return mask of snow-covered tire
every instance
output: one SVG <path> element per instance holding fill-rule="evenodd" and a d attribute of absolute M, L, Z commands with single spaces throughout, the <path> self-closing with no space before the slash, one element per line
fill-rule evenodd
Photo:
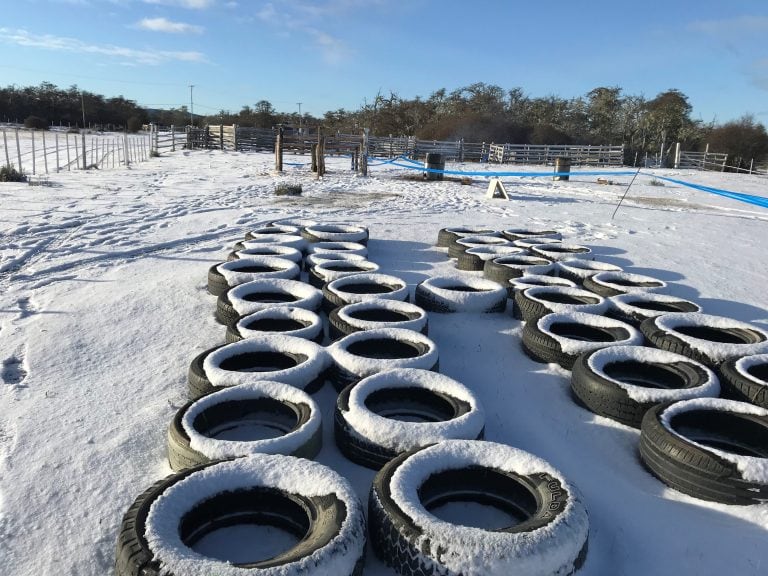
<path fill-rule="evenodd" d="M 385 465 L 375 477 L 369 499 L 370 540 L 377 556 L 403 576 L 441 575 L 496 576 L 523 574 L 530 576 L 550 576 L 571 574 L 580 568 L 586 558 L 589 527 L 588 516 L 579 494 L 553 467 L 541 459 L 511 446 L 490 442 L 467 440 L 449 440 L 397 456 Z M 498 507 L 521 522 L 510 527 L 492 530 L 450 523 L 434 516 L 431 511 L 442 504 L 473 501 Z"/>
<path fill-rule="evenodd" d="M 115 576 L 240 576 L 246 572 L 266 576 L 280 576 L 304 574 L 332 574 L 340 576 L 358 576 L 362 574 L 366 541 L 366 522 L 361 504 L 347 480 L 327 467 L 309 460 L 289 456 L 260 454 L 234 460 L 214 462 L 185 470 L 155 483 L 137 498 L 123 517 L 117 541 Z M 292 533 L 299 541 L 296 545 L 268 559 L 242 565 L 204 556 L 193 550 L 188 542 L 214 530 L 238 523 L 237 516 L 243 518 L 242 523 L 254 522 L 275 526 Z"/>
<path fill-rule="evenodd" d="M 307 240 L 298 235 L 286 234 L 264 234 L 262 235 L 256 235 L 252 238 L 247 239 L 243 241 L 235 243 L 233 247 L 234 251 L 245 249 L 252 248 L 268 244 L 276 244 L 283 245 L 295 248 L 305 253 L 308 244 Z"/>
<path fill-rule="evenodd" d="M 357 464 L 377 470 L 394 457 L 406 451 L 449 439 L 482 439 L 484 434 L 484 411 L 478 399 L 470 390 L 455 380 L 435 372 L 417 369 L 395 369 L 370 376 L 343 389 L 337 399 L 334 417 L 334 430 L 335 442 L 344 456 Z"/>
<path fill-rule="evenodd" d="M 729 400 L 705 398 L 660 404 L 649 409 L 642 421 L 639 449 L 642 461 L 652 473 L 670 487 L 696 498 L 729 504 L 744 505 L 764 503 L 768 501 L 768 477 L 766 463 L 768 459 L 768 410 L 746 403 Z"/>
<path fill-rule="evenodd" d="M 333 341 L 355 332 L 383 328 L 398 328 L 414 330 L 426 335 L 428 334 L 428 317 L 426 311 L 416 305 L 404 301 L 377 299 L 348 304 L 331 311 L 328 317 L 329 336 Z"/>
<path fill-rule="evenodd" d="M 247 383 L 265 380 L 276 381 L 291 385 L 310 393 L 316 392 L 322 387 L 330 362 L 330 358 L 325 349 L 316 343 L 301 338 L 278 335 L 258 336 L 209 349 L 196 356 L 191 363 L 188 373 L 189 398 L 193 400 L 220 389 Z"/>
<path fill-rule="evenodd" d="M 647 319 L 641 323 L 640 329 L 651 344 L 658 348 L 675 352 L 694 359 L 714 369 L 727 359 L 750 355 L 768 353 L 768 332 L 750 324 L 729 318 L 697 313 L 670 313 Z"/>
<path fill-rule="evenodd" d="M 758 354 L 739 358 L 733 358 L 726 361 L 719 367 L 723 389 L 727 396 L 739 400 L 751 403 L 764 408 L 768 408 L 768 354 Z"/>
<path fill-rule="evenodd" d="M 319 310 L 322 303 L 322 293 L 318 289 L 296 280 L 266 279 L 246 283 L 236 286 L 217 298 L 216 319 L 220 324 L 229 325 L 235 323 L 239 318 L 267 308 L 279 306 L 288 306 L 302 308 L 314 311 Z"/>
<path fill-rule="evenodd" d="M 548 243 L 544 244 L 539 244 L 530 246 L 530 250 L 533 254 L 538 255 L 553 261 L 557 261 L 575 258 L 587 257 L 591 252 L 590 247 L 575 244 L 555 243 Z"/>
<path fill-rule="evenodd" d="M 231 343 L 256 336 L 264 336 L 270 334 L 279 334 L 307 339 L 320 344 L 324 338 L 323 321 L 314 311 L 290 306 L 274 306 L 240 318 L 226 328 L 225 343 Z"/>
<path fill-rule="evenodd" d="M 547 238 L 551 239 L 562 240 L 562 234 L 554 230 L 536 229 L 508 228 L 501 231 L 501 234 L 510 241 L 514 241 L 524 239 L 529 239 L 533 240 L 541 238 Z"/>
<path fill-rule="evenodd" d="M 304 227 L 317 225 L 319 222 L 315 220 L 304 218 L 299 218 L 289 217 L 270 222 L 266 225 L 271 226 L 292 226 L 298 228 L 299 230 Z"/>
<path fill-rule="evenodd" d="M 448 256 L 453 259 L 457 259 L 460 255 L 468 249 L 478 247 L 491 247 L 512 246 L 512 243 L 499 235 L 480 235 L 478 236 L 467 236 L 458 238 L 449 245 L 448 250 Z"/>
<path fill-rule="evenodd" d="M 572 369 L 571 386 L 573 393 L 584 406 L 594 413 L 614 420 L 631 427 L 640 428 L 644 414 L 651 407 L 659 403 L 699 397 L 717 397 L 721 389 L 716 375 L 707 367 L 686 357 L 666 351 L 640 346 L 617 346 L 593 351 L 579 356 Z"/>
<path fill-rule="evenodd" d="M 528 322 L 536 320 L 550 313 L 561 313 L 580 312 L 603 315 L 609 306 L 606 299 L 589 291 L 577 288 L 554 286 L 539 286 L 520 291 L 515 296 L 515 303 L 524 321 Z"/>
<path fill-rule="evenodd" d="M 340 251 L 342 252 L 325 252 L 308 254 L 304 262 L 306 271 L 320 264 L 333 261 L 361 261 L 366 260 L 366 257 L 362 255 Z"/>
<path fill-rule="evenodd" d="M 507 294 L 511 311 L 511 315 L 518 320 L 522 320 L 522 315 L 516 304 L 516 296 L 518 292 L 523 291 L 536 286 L 556 286 L 573 288 L 577 287 L 575 283 L 567 279 L 548 275 L 538 274 L 526 274 L 522 276 L 508 280 L 506 284 Z"/>
<path fill-rule="evenodd" d="M 612 264 L 601 261 L 577 258 L 556 261 L 555 269 L 558 276 L 569 279 L 579 285 L 583 284 L 585 279 L 601 272 L 623 272 L 622 268 Z"/>
<path fill-rule="evenodd" d="M 667 284 L 663 281 L 649 276 L 622 272 L 600 272 L 584 279 L 583 284 L 584 288 L 602 296 L 607 297 L 628 293 L 651 292 L 661 289 L 666 288 Z"/>
<path fill-rule="evenodd" d="M 495 313 L 504 311 L 506 307 L 507 291 L 502 285 L 484 278 L 470 277 L 434 277 L 423 281 L 416 286 L 414 302 L 425 310 L 443 313 L 462 312 Z"/>
<path fill-rule="evenodd" d="M 323 307 L 327 313 L 337 307 L 352 303 L 375 299 L 383 299 L 407 301 L 409 297 L 409 288 L 405 281 L 395 276 L 373 273 L 375 274 L 356 274 L 342 277 L 327 283 L 322 289 L 324 298 Z"/>
<path fill-rule="evenodd" d="M 352 242 L 324 241 L 310 244 L 307 249 L 307 254 L 317 254 L 328 253 L 332 254 L 337 253 L 354 254 L 366 257 L 369 251 L 363 243 Z"/>
<path fill-rule="evenodd" d="M 301 236 L 311 243 L 324 242 L 353 242 L 367 245 L 369 236 L 369 232 L 366 227 L 347 224 L 317 224 L 317 225 L 306 227 L 301 230 Z"/>
<path fill-rule="evenodd" d="M 282 454 L 311 459 L 317 455 L 322 446 L 322 430 L 320 410 L 316 402 L 304 392 L 292 386 L 276 382 L 264 381 L 224 389 L 189 402 L 177 411 L 168 429 L 168 458 L 171 468 L 176 471 L 213 461 L 245 456 L 258 453 Z M 264 429 L 279 432 L 276 437 L 262 438 Z"/>
<path fill-rule="evenodd" d="M 522 335 L 522 347 L 528 356 L 537 361 L 545 363 L 556 363 L 565 368 L 570 370 L 579 355 L 597 349 L 625 345 L 641 345 L 643 341 L 642 334 L 632 326 L 615 319 L 586 313 L 561 313 L 546 315 L 539 319 L 525 324 Z"/>
<path fill-rule="evenodd" d="M 265 256 L 253 256 L 251 257 L 234 260 L 215 265 L 210 268 L 208 274 L 208 292 L 213 295 L 218 296 L 235 286 L 259 279 L 266 279 L 271 278 L 291 280 L 299 279 L 300 271 L 298 264 L 287 259 Z"/>
<path fill-rule="evenodd" d="M 308 276 L 309 284 L 318 288 L 322 288 L 326 284 L 336 279 L 355 274 L 370 274 L 378 272 L 380 266 L 368 260 L 340 260 L 338 261 L 327 261 L 317 265 L 309 269 Z"/>
<path fill-rule="evenodd" d="M 417 331 L 395 328 L 382 328 L 355 332 L 331 344 L 327 349 L 332 362 L 328 377 L 339 392 L 349 385 L 357 382 L 364 378 L 380 372 L 400 368 L 416 368 L 435 371 L 439 370 L 439 358 L 437 346 L 431 339 Z"/>
<path fill-rule="evenodd" d="M 509 280 L 520 277 L 527 274 L 538 275 L 545 275 L 551 273 L 554 268 L 554 264 L 547 259 L 523 253 L 503 256 L 490 260 L 484 261 L 483 276 L 488 279 L 499 283 L 506 287 Z"/>
<path fill-rule="evenodd" d="M 533 237 L 531 238 L 524 238 L 517 240 L 513 241 L 513 245 L 529 250 L 534 246 L 544 244 L 562 244 L 562 240 L 557 239 L 553 238 L 543 237 Z"/>
<path fill-rule="evenodd" d="M 245 234 L 245 239 L 249 240 L 261 237 L 267 235 L 299 235 L 301 228 L 300 226 L 290 225 L 283 223 L 274 223 L 267 225 L 252 229 Z"/>
<path fill-rule="evenodd" d="M 457 257 L 456 268 L 460 270 L 473 271 L 482 271 L 484 267 L 485 262 L 499 257 L 517 254 L 526 254 L 527 252 L 521 248 L 509 245 L 503 245 L 501 246 L 484 246 L 467 249 Z"/>
<path fill-rule="evenodd" d="M 230 252 L 227 257 L 227 261 L 229 261 L 256 256 L 265 256 L 282 258 L 287 259 L 301 266 L 303 256 L 301 251 L 288 246 L 277 244 L 264 244 L 264 245 L 253 248 Z"/>
<path fill-rule="evenodd" d="M 456 239 L 467 236 L 498 234 L 491 228 L 480 226 L 460 226 L 456 227 L 447 227 L 439 230 L 436 247 L 448 248 Z"/>
<path fill-rule="evenodd" d="M 615 295 L 608 298 L 609 306 L 607 314 L 638 327 L 646 319 L 672 312 L 701 312 L 701 307 L 696 303 L 666 294 L 659 294 L 651 292 L 636 292 Z"/>

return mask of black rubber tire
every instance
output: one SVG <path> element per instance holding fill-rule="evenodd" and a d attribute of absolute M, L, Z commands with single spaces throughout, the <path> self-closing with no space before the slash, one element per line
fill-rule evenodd
<path fill-rule="evenodd" d="M 764 458 L 768 458 L 768 416 L 747 414 L 729 415 L 718 409 L 697 410 L 672 416 L 670 426 L 683 428 L 683 435 L 673 433 L 661 420 L 663 412 L 680 402 L 661 404 L 648 409 L 642 421 L 639 449 L 641 459 L 650 472 L 670 487 L 696 498 L 729 504 L 746 505 L 765 503 L 768 499 L 768 484 L 744 480 L 736 465 L 717 454 L 694 444 L 688 439 L 688 435 L 702 430 L 727 445 L 744 440 Z M 720 400 L 727 403 L 738 404 L 732 401 Z M 761 445 L 753 446 L 762 440 Z"/>
<path fill-rule="evenodd" d="M 249 336 L 249 331 L 255 331 L 257 335 L 280 334 L 308 339 L 319 344 L 324 340 L 324 328 L 322 320 L 314 311 L 286 306 L 276 306 L 240 318 L 234 323 L 227 326 L 225 337 L 225 343 L 237 342 Z"/>
<path fill-rule="evenodd" d="M 710 370 L 702 365 L 684 357 L 678 356 L 675 362 L 661 362 L 639 361 L 628 354 L 623 358 L 612 359 L 601 372 L 593 370 L 589 360 L 601 350 L 595 350 L 579 356 L 572 367 L 571 384 L 572 392 L 582 405 L 594 413 L 635 428 L 640 428 L 644 414 L 653 406 L 660 402 L 640 402 L 630 397 L 626 390 L 617 384 L 614 380 L 630 384 L 652 380 L 656 384 L 661 384 L 668 388 L 682 391 L 678 399 L 707 396 L 717 396 L 720 386 L 714 385 L 718 379 Z M 620 356 L 625 350 L 637 347 L 618 347 L 610 351 L 612 355 Z M 698 388 L 702 392 L 694 396 L 688 392 Z"/>
<path fill-rule="evenodd" d="M 584 288 L 602 296 L 608 297 L 626 293 L 652 291 L 665 288 L 667 284 L 660 280 L 647 276 L 635 274 L 607 272 L 600 272 L 584 279 L 583 284 Z"/>
<path fill-rule="evenodd" d="M 484 227 L 477 227 L 460 226 L 456 227 L 448 227 L 439 230 L 436 245 L 437 247 L 448 248 L 455 240 L 464 236 L 473 235 L 482 235 L 496 233 L 493 229 Z"/>
<path fill-rule="evenodd" d="M 299 266 L 293 261 L 283 258 L 276 258 L 268 257 L 254 257 L 246 259 L 239 259 L 213 265 L 208 270 L 208 292 L 215 296 L 219 296 L 235 286 L 230 284 L 222 273 L 218 270 L 219 266 L 234 268 L 242 267 L 246 273 L 251 270 L 263 270 L 262 274 L 256 271 L 252 272 L 252 280 L 262 278 L 276 278 L 292 280 L 298 279 L 300 275 Z"/>
<path fill-rule="evenodd" d="M 269 235 L 299 235 L 301 227 L 277 223 L 273 223 L 268 225 L 259 227 L 248 231 L 245 235 L 246 240 L 256 239 L 262 236 Z"/>
<path fill-rule="evenodd" d="M 372 374 L 399 368 L 417 368 L 439 372 L 439 357 L 436 344 L 421 333 L 405 329 L 388 328 L 356 332 L 344 337 L 327 348 L 333 363 L 328 371 L 329 379 L 338 392 Z"/>
<path fill-rule="evenodd" d="M 227 257 L 227 261 L 254 256 L 262 256 L 277 257 L 287 259 L 295 263 L 301 267 L 303 258 L 302 252 L 298 249 L 277 244 L 265 244 L 262 246 L 230 252 Z"/>
<path fill-rule="evenodd" d="M 214 386 L 206 375 L 203 364 L 209 354 L 226 346 L 239 345 L 239 341 L 234 343 L 221 345 L 208 349 L 194 357 L 188 370 L 188 398 L 194 400 L 223 388 Z M 320 390 L 325 382 L 327 369 L 312 379 L 291 384 L 311 394 Z M 278 353 L 299 365 L 307 359 L 302 355 L 289 352 Z M 264 380 L 279 380 L 270 372 L 263 372 Z"/>
<path fill-rule="evenodd" d="M 363 571 L 365 543 L 365 520 L 361 512 L 347 524 L 347 534 L 342 538 L 337 538 L 349 511 L 343 501 L 334 493 L 326 495 L 309 497 L 298 494 L 288 494 L 275 488 L 261 487 L 261 491 L 251 489 L 260 496 L 256 500 L 244 499 L 242 491 L 224 492 L 227 506 L 241 509 L 246 503 L 274 506 L 270 511 L 272 515 L 289 514 L 286 510 L 279 510 L 279 500 L 286 498 L 294 502 L 293 510 L 300 510 L 308 517 L 298 524 L 309 521 L 308 534 L 295 547 L 273 558 L 251 565 L 243 565 L 265 576 L 281 574 L 289 563 L 298 562 L 312 553 L 315 566 L 321 569 L 333 555 L 346 553 L 346 549 L 352 546 L 359 550 L 359 556 L 349 576 L 360 576 Z M 162 559 L 155 557 L 147 542 L 145 535 L 147 517 L 154 502 L 177 483 L 199 472 L 212 475 L 218 467 L 228 466 L 229 461 L 218 461 L 187 469 L 156 482 L 136 498 L 123 517 L 117 540 L 115 567 L 115 576 L 179 576 L 162 567 Z M 284 466 L 288 459 L 295 461 L 300 460 L 282 456 L 264 456 L 257 461 L 274 462 L 273 466 Z M 201 503 L 190 504 L 190 510 L 198 508 Z M 221 501 L 220 494 L 209 500 Z M 294 521 L 285 519 L 285 523 L 289 525 Z M 218 507 L 208 512 L 220 511 Z M 330 545 L 335 538 L 336 544 Z"/>
<path fill-rule="evenodd" d="M 258 234 L 239 242 L 235 243 L 233 247 L 234 251 L 265 245 L 277 244 L 292 247 L 303 252 L 307 251 L 308 241 L 299 235 L 283 234 L 268 234 L 258 235 Z"/>
<path fill-rule="evenodd" d="M 768 354 L 737 358 L 728 359 L 720 366 L 719 371 L 724 392 L 727 397 L 746 402 L 768 409 Z M 751 364 L 747 367 L 741 365 L 746 362 Z"/>
<path fill-rule="evenodd" d="M 561 260 L 556 263 L 555 271 L 558 276 L 572 281 L 578 285 L 582 285 L 586 278 L 603 271 L 618 272 L 622 272 L 622 269 L 618 266 L 592 259 L 593 260 L 578 258 L 575 259 Z"/>
<path fill-rule="evenodd" d="M 448 254 L 449 258 L 456 259 L 469 248 L 479 247 L 510 246 L 513 244 L 499 235 L 485 235 L 483 236 L 467 236 L 458 238 L 448 246 Z"/>
<path fill-rule="evenodd" d="M 360 255 L 349 252 L 340 251 L 336 253 L 314 253 L 308 254 L 304 261 L 304 268 L 308 271 L 318 264 L 333 261 L 361 261 L 366 260 L 365 256 Z"/>
<path fill-rule="evenodd" d="M 322 288 L 323 298 L 323 310 L 328 314 L 335 308 L 352 303 L 373 299 L 389 299 L 407 302 L 409 298 L 409 291 L 407 283 L 403 280 L 395 276 L 373 273 L 375 274 L 355 274 L 337 279 L 327 283 Z"/>
<path fill-rule="evenodd" d="M 356 274 L 367 274 L 376 273 L 379 269 L 378 265 L 368 260 L 361 260 L 359 261 L 329 261 L 310 268 L 308 274 L 308 280 L 309 284 L 319 289 L 329 282 L 345 276 Z"/>
<path fill-rule="evenodd" d="M 414 300 L 417 305 L 428 311 L 443 313 L 466 312 L 493 313 L 503 312 L 506 308 L 507 292 L 505 288 L 499 284 L 483 278 L 434 277 L 421 282 L 416 286 Z M 477 292 L 477 297 L 463 299 L 462 295 L 468 292 Z"/>
<path fill-rule="evenodd" d="M 768 332 L 760 330 L 743 322 L 733 321 L 733 328 L 710 328 L 706 325 L 711 317 L 719 321 L 725 319 L 704 314 L 690 313 L 671 313 L 647 319 L 641 323 L 640 328 L 645 337 L 653 346 L 689 357 L 716 370 L 720 364 L 729 358 L 759 353 L 768 353 Z M 703 335 L 708 337 L 701 340 L 711 343 L 710 330 L 714 331 L 721 342 L 727 341 L 726 338 L 739 341 L 742 345 L 738 346 L 739 350 L 735 352 L 733 344 L 728 350 L 717 350 L 713 352 L 692 346 L 683 339 L 673 330 L 669 330 L 660 326 L 670 321 L 675 322 L 681 320 L 688 324 L 688 319 L 702 326 Z"/>
<path fill-rule="evenodd" d="M 537 549 L 540 545 L 552 549 L 552 544 L 531 534 L 547 531 L 566 509 L 570 518 L 556 525 L 579 534 L 579 538 L 565 537 L 564 541 L 575 541 L 572 557 L 558 559 L 565 564 L 553 570 L 552 574 L 572 574 L 582 566 L 586 558 L 588 546 L 587 514 L 578 498 L 564 488 L 562 479 L 545 472 L 522 476 L 506 470 L 468 465 L 466 468 L 436 471 L 417 489 L 424 511 L 429 509 L 424 500 L 443 502 L 454 499 L 469 500 L 527 511 L 530 515 L 526 520 L 509 528 L 493 531 L 494 536 L 505 532 L 516 545 L 514 550 L 504 547 L 500 554 L 508 553 L 511 558 L 525 557 L 520 561 L 525 565 L 537 564 L 528 555 L 541 557 L 547 553 Z M 389 461 L 376 475 L 370 492 L 368 517 L 370 541 L 376 556 L 402 576 L 477 574 L 499 576 L 512 573 L 515 569 L 507 558 L 507 564 L 491 573 L 483 568 L 465 571 L 447 566 L 445 559 L 461 559 L 466 553 L 467 543 L 463 541 L 435 542 L 413 518 L 404 512 L 391 488 L 393 475 L 407 462 L 432 446 L 427 446 L 400 455 Z M 450 447 L 463 441 L 447 441 L 433 446 Z M 484 449 L 489 450 L 495 444 L 482 441 Z M 480 566 L 493 565 L 494 558 Z M 525 504 L 518 503 L 526 496 Z"/>
<path fill-rule="evenodd" d="M 534 254 L 548 259 L 552 261 L 557 261 L 577 257 L 584 257 L 591 253 L 591 249 L 585 246 L 571 244 L 556 243 L 544 244 L 530 246 L 530 251 Z"/>
<path fill-rule="evenodd" d="M 172 470 L 177 471 L 206 463 L 219 458 L 212 458 L 190 447 L 190 437 L 183 426 L 182 421 L 189 410 L 196 404 L 203 400 L 209 402 L 217 395 L 224 398 L 214 406 L 209 406 L 197 415 L 194 422 L 194 428 L 204 435 L 207 431 L 256 412 L 273 414 L 278 418 L 270 419 L 269 425 L 276 429 L 282 423 L 281 431 L 284 435 L 295 432 L 309 422 L 314 413 L 319 422 L 319 407 L 308 397 L 306 402 L 293 402 L 256 392 L 251 399 L 241 397 L 241 387 L 236 400 L 226 400 L 229 390 L 220 391 L 189 402 L 180 408 L 173 417 L 167 433 L 168 460 Z M 291 456 L 312 459 L 317 455 L 322 447 L 322 426 L 318 425 L 315 430 L 303 435 L 301 443 L 289 453 L 279 452 Z M 247 456 L 247 452 L 230 456 L 231 457 Z M 237 447 L 241 442 L 231 443 Z M 277 422 L 282 418 L 285 422 Z"/>
<path fill-rule="evenodd" d="M 393 370 L 369 377 L 344 388 L 337 398 L 334 416 L 334 436 L 336 444 L 344 456 L 349 460 L 367 468 L 378 470 L 391 459 L 404 452 L 418 446 L 411 446 L 405 450 L 398 450 L 391 437 L 391 427 L 386 434 L 386 442 L 365 436 L 366 431 L 356 429 L 344 416 L 350 412 L 350 395 L 354 388 L 358 394 L 368 383 L 387 378 L 400 379 L 412 383 L 412 387 L 401 387 L 379 388 L 372 393 L 365 393 L 363 402 L 367 410 L 377 413 L 377 408 L 396 415 L 398 411 L 407 413 L 410 418 L 419 417 L 424 422 L 440 422 L 457 419 L 475 410 L 470 401 L 479 407 L 479 401 L 473 397 L 468 402 L 471 391 L 465 388 L 466 399 L 451 393 L 451 388 L 444 390 L 429 389 L 419 383 L 419 379 L 431 373 L 423 370 Z M 484 423 L 478 427 L 470 425 L 467 430 L 468 434 L 463 436 L 453 431 L 450 436 L 437 434 L 432 439 L 419 441 L 421 446 L 448 439 L 464 438 L 481 440 L 484 436 Z M 475 421 L 482 421 L 481 410 L 476 415 Z M 442 376 L 450 381 L 453 387 L 458 383 Z"/>
<path fill-rule="evenodd" d="M 457 257 L 456 268 L 460 270 L 471 271 L 482 271 L 486 262 L 498 257 L 516 254 L 527 254 L 524 249 L 512 246 L 501 246 L 497 247 L 480 247 L 466 250 Z"/>
<path fill-rule="evenodd" d="M 301 236 L 311 243 L 335 241 L 340 242 L 354 242 L 367 245 L 369 234 L 368 228 L 361 226 L 349 224 L 320 224 L 310 227 L 304 227 L 301 231 Z"/>
<path fill-rule="evenodd" d="M 678 312 L 700 312 L 702 308 L 695 303 L 669 295 L 650 292 L 638 292 L 630 294 L 619 294 L 608 298 L 609 304 L 607 315 L 616 318 L 637 327 L 645 320 L 665 313 Z"/>
<path fill-rule="evenodd" d="M 542 328 L 543 322 L 548 321 L 555 321 L 560 324 L 569 326 L 569 330 L 573 333 L 577 333 L 579 342 L 585 340 L 585 347 L 591 346 L 587 342 L 592 342 L 593 349 L 619 345 L 638 345 L 642 344 L 642 339 L 634 328 L 617 320 L 613 327 L 597 327 L 592 326 L 591 318 L 602 318 L 589 314 L 577 313 L 568 315 L 558 314 L 551 314 L 534 321 L 525 323 L 522 334 L 522 347 L 524 352 L 535 361 L 545 363 L 556 363 L 566 369 L 570 370 L 581 352 L 574 353 L 563 351 L 561 344 L 547 330 Z M 596 330 L 603 340 L 599 341 L 591 339 Z"/>
<path fill-rule="evenodd" d="M 604 298 L 591 292 L 577 288 L 572 288 L 553 286 L 541 286 L 519 291 L 515 294 L 515 304 L 524 322 L 534 321 L 548 314 L 555 312 L 583 312 L 597 314 L 604 313 L 608 305 Z"/>
<path fill-rule="evenodd" d="M 572 281 L 554 276 L 534 274 L 528 274 L 508 280 L 506 284 L 507 294 L 512 317 L 522 321 L 522 314 L 516 304 L 516 294 L 531 287 L 540 286 L 552 286 L 577 287 Z"/>
<path fill-rule="evenodd" d="M 350 304 L 333 309 L 328 316 L 328 330 L 329 338 L 333 341 L 358 331 L 382 328 L 403 328 L 416 330 L 423 334 L 428 336 L 428 315 L 423 309 L 413 304 L 405 302 L 375 299 L 367 302 Z"/>
<path fill-rule="evenodd" d="M 241 317 L 269 307 L 286 305 L 294 307 L 299 307 L 318 312 L 322 303 L 322 293 L 318 290 L 298 281 L 280 281 L 266 280 L 261 282 L 243 284 L 233 288 L 218 297 L 215 315 L 217 322 L 226 326 L 235 324 Z M 235 295 L 241 295 L 254 303 L 253 309 L 245 310 L 241 313 L 231 302 Z M 263 302 L 258 300 L 260 294 L 264 296 Z"/>
<path fill-rule="evenodd" d="M 504 256 L 491 260 L 485 260 L 483 268 L 483 276 L 506 287 L 511 279 L 521 277 L 526 274 L 533 273 L 540 275 L 550 274 L 554 270 L 554 266 L 552 262 L 546 259 L 523 253 L 519 255 Z"/>
<path fill-rule="evenodd" d="M 501 234 L 510 241 L 525 239 L 549 238 L 561 240 L 563 235 L 555 230 L 529 229 L 510 229 L 501 230 Z"/>

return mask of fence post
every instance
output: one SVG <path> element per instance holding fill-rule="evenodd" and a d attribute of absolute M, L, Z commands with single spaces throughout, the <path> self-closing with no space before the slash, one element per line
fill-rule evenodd
<path fill-rule="evenodd" d="M 10 169 L 9 151 L 8 153 L 7 136 L 5 128 L 4 130 L 3 128 L 2 133 L 3 133 L 4 147 L 6 163 L 6 167 L 7 165 Z"/>
<path fill-rule="evenodd" d="M 277 131 L 275 147 L 275 168 L 277 172 L 282 172 L 283 168 L 283 129 L 282 125 L 279 125 Z"/>
<path fill-rule="evenodd" d="M 674 168 L 677 169 L 680 167 L 681 147 L 681 143 L 677 141 L 675 148 L 674 164 L 673 165 Z"/>
<path fill-rule="evenodd" d="M 367 177 L 368 173 L 368 150 L 369 142 L 368 144 L 369 129 L 364 127 L 360 153 L 360 172 L 362 175 Z"/>
<path fill-rule="evenodd" d="M 124 132 L 123 136 L 124 158 L 126 167 L 130 166 L 130 160 L 129 147 L 127 132 Z"/>
<path fill-rule="evenodd" d="M 36 154 L 35 135 L 35 131 L 33 128 L 31 132 L 32 137 L 31 141 L 32 147 L 32 174 L 35 175 L 36 173 Z"/>
<path fill-rule="evenodd" d="M 238 150 L 238 141 L 237 132 L 238 128 L 237 124 L 233 124 L 232 126 L 233 130 L 233 139 L 234 151 L 237 152 Z"/>
<path fill-rule="evenodd" d="M 67 170 L 71 172 L 70 146 L 69 148 L 69 132 L 65 133 L 66 148 L 67 158 Z"/>
<path fill-rule="evenodd" d="M 172 143 L 171 147 L 173 152 L 175 152 L 175 126 L 173 125 L 171 125 L 171 129 Z"/>
<path fill-rule="evenodd" d="M 44 129 L 42 133 L 43 147 L 43 153 L 44 165 L 45 173 L 48 174 L 48 168 L 47 157 L 46 144 L 45 131 Z"/>
<path fill-rule="evenodd" d="M 318 142 L 316 151 L 317 161 L 317 170 L 316 177 L 319 178 L 325 174 L 325 164 L 324 160 L 325 150 L 325 136 L 322 135 L 322 130 L 318 128 Z"/>
<path fill-rule="evenodd" d="M 82 149 L 82 170 L 86 170 L 87 167 L 86 162 L 86 144 L 85 135 L 84 131 L 81 131 Z"/>
<path fill-rule="evenodd" d="M 57 174 L 59 171 L 59 133 L 55 131 L 55 147 L 56 169 Z"/>
<path fill-rule="evenodd" d="M 23 170 L 22 166 L 22 162 L 20 150 L 19 135 L 19 130 L 18 127 L 15 131 L 15 136 L 17 149 L 18 167 L 19 172 L 22 172 Z"/>

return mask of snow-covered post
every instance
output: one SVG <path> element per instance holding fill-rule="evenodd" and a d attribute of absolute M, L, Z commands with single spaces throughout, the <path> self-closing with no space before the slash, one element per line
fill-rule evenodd
<path fill-rule="evenodd" d="M 673 166 L 676 170 L 680 167 L 681 147 L 681 143 L 677 141 L 675 148 L 675 153 Z"/>

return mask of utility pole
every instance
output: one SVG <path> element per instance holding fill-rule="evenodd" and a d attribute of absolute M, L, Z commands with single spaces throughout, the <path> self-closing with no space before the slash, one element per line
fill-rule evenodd
<path fill-rule="evenodd" d="M 194 127 L 193 112 L 193 89 L 195 85 L 189 85 L 190 91 L 190 125 Z"/>
<path fill-rule="evenodd" d="M 298 102 L 297 105 L 298 105 L 299 121 L 299 134 L 303 133 L 302 132 L 302 123 L 301 108 L 302 102 Z"/>

